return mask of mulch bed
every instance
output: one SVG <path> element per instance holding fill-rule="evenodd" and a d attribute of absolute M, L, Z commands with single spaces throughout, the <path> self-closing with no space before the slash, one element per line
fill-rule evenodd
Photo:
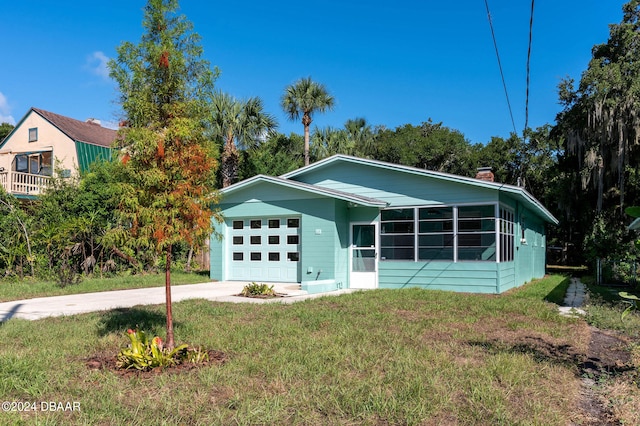
<path fill-rule="evenodd" d="M 221 351 L 213 350 L 207 350 L 209 360 L 198 363 L 185 362 L 169 367 L 160 367 L 145 371 L 134 369 L 121 369 L 116 366 L 116 356 L 111 353 L 101 353 L 83 360 L 88 369 L 93 371 L 98 370 L 110 371 L 122 377 L 144 377 L 155 376 L 159 374 L 170 373 L 180 373 L 189 371 L 204 367 L 224 364 L 228 359 L 227 354 Z"/>

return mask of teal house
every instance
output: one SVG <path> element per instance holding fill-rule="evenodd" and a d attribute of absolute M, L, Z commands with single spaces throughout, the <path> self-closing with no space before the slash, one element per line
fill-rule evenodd
<path fill-rule="evenodd" d="M 490 170 L 471 178 L 343 155 L 336 155 L 278 177 L 259 175 L 223 189 L 220 207 L 226 222 L 216 227 L 223 238 L 212 237 L 210 243 L 211 279 L 254 282 L 300 283 L 302 289 L 312 293 L 345 288 L 370 289 L 415 287 L 477 293 L 500 293 L 545 275 L 545 225 L 558 223 L 551 213 L 523 188 L 494 182 Z"/>

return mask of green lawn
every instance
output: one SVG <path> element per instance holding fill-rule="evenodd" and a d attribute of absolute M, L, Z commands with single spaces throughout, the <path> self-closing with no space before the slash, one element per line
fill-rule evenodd
<path fill-rule="evenodd" d="M 0 281 L 0 302 L 38 297 L 53 296 L 125 289 L 140 288 L 164 286 L 165 280 L 164 274 L 147 273 L 140 275 L 126 275 L 110 278 L 85 278 L 79 283 L 61 288 L 53 281 L 34 281 L 30 280 L 16 281 Z M 172 284 L 177 285 L 210 282 L 208 271 L 195 273 L 188 273 L 176 271 L 171 273 Z"/>
<path fill-rule="evenodd" d="M 297 424 L 386 425 L 390 424 L 565 425 L 575 419 L 579 385 L 578 363 L 583 361 L 588 337 L 586 322 L 559 316 L 556 305 L 544 300 L 568 283 L 563 276 L 553 276 L 499 296 L 419 290 L 377 290 L 322 298 L 291 304 L 233 304 L 194 300 L 174 304 L 176 341 L 222 351 L 228 356 L 226 363 L 186 371 L 126 376 L 105 369 L 91 370 L 85 360 L 98 355 L 114 356 L 127 342 L 125 329 L 135 327 L 164 336 L 164 305 L 33 321 L 13 319 L 0 326 L 0 393 L 5 401 L 44 402 L 80 403 L 80 412 L 0 412 L 0 424 L 128 424 L 132 425 L 167 424 Z"/>

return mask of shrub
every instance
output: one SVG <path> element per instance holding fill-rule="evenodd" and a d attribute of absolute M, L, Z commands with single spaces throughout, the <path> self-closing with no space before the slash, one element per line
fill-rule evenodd
<path fill-rule="evenodd" d="M 246 297 L 265 296 L 269 296 L 273 297 L 276 296 L 276 292 L 274 291 L 273 286 L 269 286 L 265 283 L 259 284 L 253 282 L 246 285 L 243 289 L 241 294 Z"/>
<path fill-rule="evenodd" d="M 185 344 L 178 346 L 171 350 L 164 348 L 163 343 L 161 338 L 157 336 L 150 340 L 143 331 L 128 329 L 127 334 L 131 342 L 129 347 L 122 349 L 117 356 L 116 364 L 118 368 L 129 369 L 133 368 L 143 371 L 147 371 L 157 367 L 169 367 L 179 364 L 187 358 L 188 346 Z"/>

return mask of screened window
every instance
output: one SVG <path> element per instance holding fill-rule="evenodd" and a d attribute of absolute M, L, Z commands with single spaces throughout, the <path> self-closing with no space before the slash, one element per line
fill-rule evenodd
<path fill-rule="evenodd" d="M 261 220 L 252 220 L 251 219 L 250 224 L 251 229 L 260 229 L 262 224 Z"/>
<path fill-rule="evenodd" d="M 453 207 L 437 207 L 433 208 L 419 208 L 418 260 L 454 260 L 454 220 Z"/>
<path fill-rule="evenodd" d="M 464 206 L 458 207 L 458 260 L 496 261 L 496 240 L 495 227 L 496 222 L 494 205 L 482 205 L 480 206 Z"/>
<path fill-rule="evenodd" d="M 271 244 L 279 244 L 280 242 L 280 236 L 276 235 L 274 236 L 269 236 L 268 239 L 268 243 Z"/>
<path fill-rule="evenodd" d="M 261 243 L 261 236 L 251 236 L 250 239 L 250 243 L 254 245 L 262 244 Z"/>
<path fill-rule="evenodd" d="M 383 210 L 381 213 L 381 236 L 380 240 L 381 248 L 381 260 L 415 260 L 415 222 L 414 217 L 416 209 L 410 208 L 405 209 L 395 209 Z"/>
<path fill-rule="evenodd" d="M 237 221 L 233 221 L 233 229 L 243 229 L 243 221 L 241 220 L 235 220 Z"/>
<path fill-rule="evenodd" d="M 514 213 L 511 211 L 500 207 L 499 231 L 500 245 L 500 262 L 514 261 Z"/>
<path fill-rule="evenodd" d="M 52 151 L 42 152 L 40 155 L 40 169 L 39 174 L 47 176 L 51 176 L 53 170 L 52 163 L 53 165 L 52 156 Z"/>
<path fill-rule="evenodd" d="M 243 243 L 243 236 L 233 236 L 233 244 L 236 245 L 242 245 Z"/>
<path fill-rule="evenodd" d="M 290 228 L 298 228 L 299 226 L 300 219 L 296 218 L 291 218 L 287 219 L 287 227 Z"/>
<path fill-rule="evenodd" d="M 421 207 L 383 210 L 381 214 L 380 242 L 381 248 L 381 260 L 413 260 L 428 261 L 432 260 L 455 261 L 498 261 L 497 245 L 498 231 L 495 203 L 488 205 Z M 506 245 L 505 257 L 508 253 L 513 260 L 513 246 Z M 505 242 L 509 238 L 505 236 Z M 511 214 L 511 225 L 513 219 Z"/>

